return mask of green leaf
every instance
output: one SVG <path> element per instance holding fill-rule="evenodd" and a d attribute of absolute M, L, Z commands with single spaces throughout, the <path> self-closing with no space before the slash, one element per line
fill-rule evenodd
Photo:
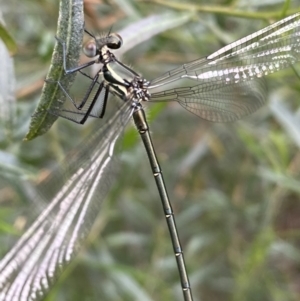
<path fill-rule="evenodd" d="M 57 41 L 53 54 L 50 68 L 47 77 L 50 82 L 45 82 L 40 101 L 31 119 L 29 130 L 24 140 L 30 140 L 48 131 L 57 118 L 58 117 L 47 113 L 52 108 L 59 109 L 63 106 L 66 96 L 55 82 L 59 81 L 67 91 L 71 86 L 75 78 L 75 75 L 70 74 L 66 77 L 63 67 L 63 58 L 62 47 Z M 83 0 L 60 1 L 60 7 L 58 23 L 57 36 L 66 43 L 67 57 L 67 66 L 77 66 L 78 64 L 80 54 L 83 35 L 84 25 L 83 4 Z"/>
<path fill-rule="evenodd" d="M 0 37 L 5 44 L 6 46 L 9 51 L 10 55 L 12 55 L 16 53 L 17 51 L 17 47 L 16 43 L 12 37 L 1 22 L 0 23 Z"/>

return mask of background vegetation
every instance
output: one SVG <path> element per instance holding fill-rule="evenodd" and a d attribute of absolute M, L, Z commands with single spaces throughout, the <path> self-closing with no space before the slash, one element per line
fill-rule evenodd
<path fill-rule="evenodd" d="M 300 123 L 298 109 L 300 82 L 295 70 L 289 69 L 267 77 L 269 91 L 268 104 L 256 113 L 233 124 L 215 124 L 204 121 L 184 110 L 175 103 L 163 108 L 147 106 L 154 140 L 175 211 L 195 300 L 211 301 L 236 300 L 257 301 L 300 300 L 300 231 L 300 191 L 299 187 L 300 165 L 299 145 Z M 103 205 L 97 221 L 81 254 L 69 267 L 46 300 L 90 300 L 182 300 L 177 270 L 165 221 L 145 153 L 136 133 L 131 129 L 124 136 L 119 157 L 120 171 L 115 184 Z M 15 87 L 16 102 L 13 102 L 13 94 L 3 92 L 6 86 L 1 85 L 0 178 L 0 257 L 4 254 L 23 232 L 32 217 L 25 212 L 35 199 L 33 186 L 24 180 L 41 181 L 66 154 L 88 135 L 91 123 L 83 127 L 59 119 L 48 133 L 30 142 L 21 141 L 28 129 L 30 117 L 36 106 L 54 47 L 59 1 L 0 0 L 0 8 L 7 30 L 14 39 L 18 50 L 14 57 L 15 74 L 3 63 L 0 72 L 7 84 Z M 138 34 L 137 22 L 153 14 L 171 13 L 188 16 L 185 23 L 154 37 L 128 51 L 122 60 L 149 79 L 183 63 L 209 54 L 228 43 L 255 31 L 297 10 L 300 1 L 263 0 L 237 1 L 133 1 L 129 0 L 108 1 L 86 0 L 85 5 L 86 25 L 101 32 L 121 30 L 131 24 Z M 100 127 L 103 121 L 96 120 Z"/>

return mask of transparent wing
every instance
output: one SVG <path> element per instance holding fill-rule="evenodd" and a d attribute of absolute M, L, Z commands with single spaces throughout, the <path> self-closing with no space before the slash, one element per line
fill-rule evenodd
<path fill-rule="evenodd" d="M 300 13 L 296 13 L 267 27 L 230 44 L 224 47 L 207 57 L 190 62 L 170 71 L 150 82 L 150 88 L 164 85 L 174 81 L 187 78 L 202 81 L 210 81 L 212 86 L 217 82 L 221 82 L 225 83 L 232 82 L 236 82 L 262 76 L 285 68 L 300 60 Z"/>
<path fill-rule="evenodd" d="M 220 84 L 212 86 L 204 87 L 204 85 L 197 85 L 188 89 L 184 88 L 176 88 L 156 93 L 151 95 L 151 101 L 171 101 L 175 100 L 186 109 L 191 112 L 204 119 L 214 122 L 232 122 L 237 120 L 256 111 L 265 104 L 266 98 L 266 93 L 267 89 L 265 80 L 261 79 L 254 79 L 250 81 L 224 85 Z"/>
<path fill-rule="evenodd" d="M 170 100 L 176 100 L 185 108 L 203 118 L 213 121 L 233 121 L 256 110 L 265 102 L 264 83 L 259 83 L 258 78 L 290 66 L 300 60 L 300 12 L 273 24 L 259 31 L 230 44 L 217 51 L 206 58 L 199 59 L 172 70 L 161 76 L 151 81 L 149 89 L 154 91 L 151 95 L 150 101 Z M 186 87 L 154 93 L 160 88 L 170 83 Z M 201 83 L 195 86 L 191 86 L 189 80 L 194 80 Z"/>
<path fill-rule="evenodd" d="M 112 155 L 116 140 L 128 122 L 132 113 L 126 102 L 121 109 L 111 118 L 105 126 L 92 136 L 89 140 L 84 142 L 78 150 L 68 156 L 65 164 L 53 173 L 47 183 L 40 188 L 44 196 L 36 203 L 50 203 L 37 219 L 5 257 L 0 262 L 0 300 L 4 301 L 19 300 L 17 301 L 40 300 L 49 289 L 51 284 L 78 251 L 82 241 L 88 233 L 100 209 L 101 202 L 107 193 L 110 186 L 113 171 L 111 165 Z"/>

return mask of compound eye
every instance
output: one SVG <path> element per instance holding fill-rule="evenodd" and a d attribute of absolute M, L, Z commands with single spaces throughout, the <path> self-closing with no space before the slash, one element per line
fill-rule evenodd
<path fill-rule="evenodd" d="M 118 49 L 122 46 L 123 42 L 123 41 L 120 35 L 116 34 L 117 33 L 112 33 L 106 38 L 108 39 L 107 43 L 107 47 L 111 49 Z"/>
<path fill-rule="evenodd" d="M 96 44 L 94 40 L 91 40 L 89 41 L 84 45 L 83 50 L 84 54 L 88 57 L 91 58 L 96 56 L 97 52 L 97 48 Z"/>

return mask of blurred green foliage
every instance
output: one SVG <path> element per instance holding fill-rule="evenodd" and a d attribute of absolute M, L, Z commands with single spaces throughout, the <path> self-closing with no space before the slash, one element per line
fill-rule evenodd
<path fill-rule="evenodd" d="M 297 117 L 300 83 L 293 70 L 290 69 L 268 76 L 269 104 L 256 113 L 234 124 L 212 124 L 186 112 L 176 103 L 164 108 L 158 107 L 154 115 L 148 110 L 154 140 L 176 215 L 195 300 L 220 301 L 232 300 L 259 301 L 300 300 L 300 255 L 299 248 L 300 206 L 299 202 L 300 158 L 298 147 Z M 177 270 L 165 221 L 147 159 L 136 132 L 130 128 L 130 134 L 125 133 L 119 153 L 120 171 L 109 197 L 104 202 L 98 219 L 80 256 L 69 267 L 46 300 L 92 301 L 97 300 L 182 300 Z M 28 129 L 30 117 L 36 105 L 54 46 L 59 2 L 52 0 L 2 1 L 0 6 L 7 32 L 17 43 L 18 51 L 14 58 L 17 102 L 12 134 L 0 131 L 0 256 L 4 255 L 23 232 L 26 224 L 33 218 L 26 210 L 35 198 L 34 186 L 25 180 L 41 181 L 59 160 L 89 134 L 90 124 L 82 127 L 59 119 L 49 133 L 31 142 L 21 142 Z M 172 11 L 180 14 L 193 12 L 193 18 L 189 23 L 165 32 L 130 50 L 122 60 L 149 79 L 183 63 L 207 55 L 228 43 L 260 29 L 287 14 L 297 11 L 300 1 L 246 1 L 142 1 L 113 1 L 85 1 L 86 25 L 100 31 L 117 31 L 149 15 Z M 275 111 L 272 106 L 275 98 L 287 108 L 294 131 L 281 121 L 285 119 L 284 110 Z"/>

